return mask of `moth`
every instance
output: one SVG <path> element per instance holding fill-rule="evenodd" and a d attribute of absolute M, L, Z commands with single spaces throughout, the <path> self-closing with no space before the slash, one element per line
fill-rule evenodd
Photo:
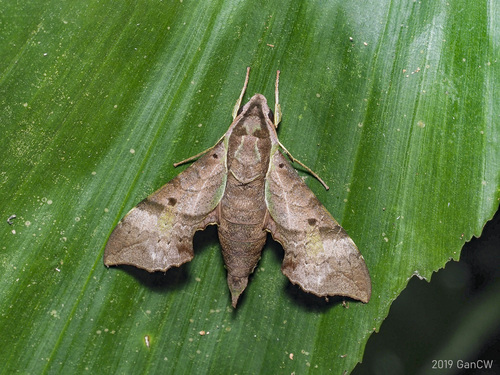
<path fill-rule="evenodd" d="M 195 232 L 214 224 L 218 226 L 218 234 L 227 271 L 227 282 L 232 296 L 232 306 L 236 307 L 238 299 L 247 286 L 248 278 L 258 264 L 268 231 L 284 250 L 282 271 L 293 284 L 297 284 L 305 291 L 320 297 L 345 296 L 368 303 L 371 293 L 371 281 L 364 259 L 350 237 L 318 200 L 279 149 L 284 151 L 293 162 L 298 162 L 328 188 L 318 176 L 303 164 L 294 159 L 278 139 L 276 130 L 281 119 L 281 111 L 278 98 L 279 70 L 276 77 L 274 116 L 262 94 L 255 94 L 245 106 L 240 107 L 249 79 L 248 67 L 244 85 L 233 111 L 233 121 L 228 130 L 213 147 L 174 166 L 200 158 L 176 177 L 137 205 L 117 225 L 105 246 L 104 265 L 130 265 L 153 272 L 180 266 L 194 258 L 193 237 Z"/>

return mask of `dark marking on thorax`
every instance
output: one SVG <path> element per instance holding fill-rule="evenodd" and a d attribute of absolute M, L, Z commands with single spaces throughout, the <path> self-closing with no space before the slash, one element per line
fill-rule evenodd
<path fill-rule="evenodd" d="M 254 110 L 250 116 L 244 116 L 236 125 L 229 139 L 227 161 L 229 170 L 236 176 L 240 176 L 242 181 L 246 181 L 264 176 L 267 171 L 269 164 L 271 145 L 271 141 L 265 118 L 260 110 L 256 112 L 262 116 L 256 116 Z"/>
<path fill-rule="evenodd" d="M 269 165 L 270 153 L 272 144 L 267 121 L 269 116 L 263 113 L 263 109 L 259 102 L 248 108 L 234 128 L 229 138 L 228 147 L 227 164 L 230 171 L 236 176 L 240 176 L 242 180 L 247 180 L 264 177 Z"/>

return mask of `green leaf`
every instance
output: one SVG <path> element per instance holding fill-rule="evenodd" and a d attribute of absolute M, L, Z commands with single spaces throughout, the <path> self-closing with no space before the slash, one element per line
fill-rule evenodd
<path fill-rule="evenodd" d="M 0 2 L 0 123 L 2 127 L 0 154 L 0 225 L 2 278 L 0 282 L 0 361 L 4 373 L 239 373 L 317 373 L 350 371 L 361 359 L 366 342 L 387 315 L 390 305 L 414 274 L 427 279 L 450 259 L 458 259 L 462 245 L 480 230 L 498 207 L 500 197 L 499 92 L 495 80 L 499 72 L 499 9 L 494 2 L 379 2 L 311 2 L 187 1 L 143 2 Z M 106 269 L 101 262 L 105 243 L 115 224 L 135 204 L 180 172 L 171 165 L 213 145 L 230 125 L 232 108 L 240 92 L 247 65 L 252 67 L 246 100 L 257 91 L 273 102 L 275 73 L 280 68 L 280 98 L 283 114 L 279 132 L 281 143 L 331 185 L 327 193 L 317 181 L 304 174 L 312 190 L 349 233 L 365 257 L 373 282 L 372 300 L 366 305 L 351 300 L 347 309 L 336 299 L 326 302 L 306 294 L 290 284 L 279 270 L 283 249 L 269 239 L 260 262 L 236 310 L 232 309 L 216 232 L 213 227 L 195 236 L 195 260 L 181 268 L 154 275 L 130 267 Z M 15 213 L 12 226 L 4 221 Z"/>

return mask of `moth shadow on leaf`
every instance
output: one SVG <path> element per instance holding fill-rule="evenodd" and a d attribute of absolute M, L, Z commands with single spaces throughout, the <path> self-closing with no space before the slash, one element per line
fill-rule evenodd
<path fill-rule="evenodd" d="M 156 272 L 149 272 L 143 269 L 138 268 L 134 266 L 123 265 L 117 266 L 133 277 L 146 287 L 158 293 L 167 293 L 176 290 L 182 290 L 189 282 L 194 282 L 195 276 L 190 270 L 191 262 L 187 262 L 179 267 L 172 267 L 165 272 L 158 271 Z M 217 234 L 217 230 L 215 226 L 208 226 L 205 230 L 196 232 L 193 240 L 195 257 L 192 261 L 196 261 L 197 255 L 199 255 L 208 248 L 218 243 Z"/>
<path fill-rule="evenodd" d="M 189 264 L 185 264 L 180 267 L 174 267 L 164 272 L 159 271 L 151 273 L 145 270 L 128 265 L 120 265 L 118 267 L 139 281 L 143 286 L 160 293 L 167 293 L 173 290 L 180 289 L 189 282 L 190 277 Z"/>
<path fill-rule="evenodd" d="M 297 285 L 295 285 L 290 282 L 288 282 L 285 287 L 285 294 L 295 303 L 305 310 L 311 312 L 323 313 L 337 305 L 341 305 L 345 301 L 354 301 L 356 300 L 346 297 L 339 296 L 329 297 L 319 297 L 313 294 L 305 292 Z"/>

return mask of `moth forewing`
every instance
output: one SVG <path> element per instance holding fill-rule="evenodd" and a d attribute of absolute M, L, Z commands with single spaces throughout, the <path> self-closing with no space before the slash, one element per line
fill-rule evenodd
<path fill-rule="evenodd" d="M 269 212 L 270 219 L 267 224 L 267 228 L 271 233 L 274 239 L 281 243 L 285 252 L 282 270 L 292 283 L 297 284 L 304 290 L 319 296 L 328 296 L 341 295 L 367 302 L 371 294 L 371 284 L 369 274 L 363 258 L 352 240 L 315 196 L 288 161 L 278 150 L 274 153 L 266 180 L 266 202 Z"/>
<path fill-rule="evenodd" d="M 227 271 L 227 281 L 232 297 L 232 306 L 236 307 L 237 302 L 260 258 L 268 230 L 283 247 L 285 253 L 282 270 L 292 283 L 298 284 L 305 291 L 320 296 L 341 295 L 368 302 L 371 292 L 370 278 L 363 258 L 348 235 L 321 204 L 280 151 L 280 144 L 276 131 L 281 115 L 278 94 L 279 70 L 276 79 L 276 98 L 274 123 L 265 97 L 257 93 L 239 110 L 248 80 L 249 68 L 244 85 L 233 112 L 233 121 L 228 130 L 215 146 L 196 156 L 203 155 L 182 173 L 143 201 L 121 220 L 109 238 L 104 255 L 104 264 L 109 265 L 128 264 L 151 271 L 163 271 L 191 260 L 193 256 L 193 238 L 195 231 L 204 229 L 207 225 L 216 224 Z M 309 168 L 300 164 L 321 181 Z M 283 147 L 289 157 L 289 152 Z"/>
<path fill-rule="evenodd" d="M 195 231 L 203 229 L 209 224 L 218 222 L 216 207 L 222 198 L 227 175 L 225 162 L 226 150 L 223 142 L 219 142 L 203 156 L 172 180 L 140 203 L 125 216 L 118 224 L 109 238 L 104 255 L 104 262 L 106 266 L 123 264 L 132 265 L 150 272 L 159 271 L 165 271 L 174 266 L 179 266 L 184 263 L 191 260 L 194 255 L 192 242 Z"/>

